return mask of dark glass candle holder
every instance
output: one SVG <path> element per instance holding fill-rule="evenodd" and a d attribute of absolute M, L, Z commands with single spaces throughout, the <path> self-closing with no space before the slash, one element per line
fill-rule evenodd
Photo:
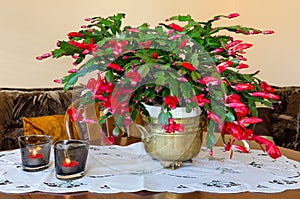
<path fill-rule="evenodd" d="M 29 135 L 27 136 L 22 136 L 18 137 L 18 142 L 20 147 L 23 170 L 28 171 L 37 171 L 45 169 L 49 166 L 50 151 L 51 151 L 52 138 L 51 136 L 39 135 Z"/>
<path fill-rule="evenodd" d="M 67 180 L 79 178 L 85 175 L 85 168 L 88 154 L 89 146 L 88 142 L 79 140 L 62 140 L 57 142 L 56 142 L 54 146 L 55 164 L 55 168 L 56 176 L 58 179 Z"/>

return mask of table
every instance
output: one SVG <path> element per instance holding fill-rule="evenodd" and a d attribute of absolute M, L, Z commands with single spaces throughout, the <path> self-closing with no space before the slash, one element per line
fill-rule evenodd
<path fill-rule="evenodd" d="M 93 199 L 99 199 L 104 198 L 102 199 L 118 198 L 131 199 L 144 197 L 149 198 L 158 199 L 162 198 L 173 199 L 178 199 L 185 198 L 183 199 L 196 198 L 245 198 L 249 199 L 254 198 L 263 197 L 267 199 L 270 198 L 274 199 L 279 198 L 277 199 L 288 198 L 300 198 L 300 190 L 289 190 L 284 192 L 272 194 L 252 193 L 247 193 L 249 192 L 244 193 L 234 194 L 219 194 L 203 192 L 195 192 L 183 194 L 163 193 L 156 193 L 145 191 L 138 192 L 134 193 L 129 193 L 107 194 L 97 194 L 86 192 L 75 193 L 61 194 L 53 194 L 36 192 L 32 193 L 20 194 L 10 194 L 0 193 L 0 199 L 11 199 L 9 198 L 18 199 L 76 199 L 80 199 L 84 198 Z M 300 152 L 295 151 L 283 148 L 280 148 L 281 152 L 286 156 L 291 159 L 295 160 L 300 161 Z"/>

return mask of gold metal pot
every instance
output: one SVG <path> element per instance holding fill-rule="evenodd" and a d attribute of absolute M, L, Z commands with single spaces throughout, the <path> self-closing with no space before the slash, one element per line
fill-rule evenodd
<path fill-rule="evenodd" d="M 157 118 L 151 117 L 152 121 L 148 124 L 148 118 L 142 115 L 142 119 L 145 125 L 137 125 L 137 128 L 141 131 L 144 144 L 146 152 L 153 158 L 159 160 L 165 168 L 175 169 L 180 166 L 185 161 L 192 161 L 190 160 L 199 154 L 202 142 L 202 116 L 198 116 L 183 118 L 174 118 L 175 122 L 179 123 L 184 125 L 184 132 L 166 133 L 159 123 Z"/>

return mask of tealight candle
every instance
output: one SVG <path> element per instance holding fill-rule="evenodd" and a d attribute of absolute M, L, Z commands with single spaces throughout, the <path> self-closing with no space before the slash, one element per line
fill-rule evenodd
<path fill-rule="evenodd" d="M 70 158 L 65 158 L 65 161 L 61 163 L 62 168 L 61 168 L 63 172 L 64 173 L 68 174 L 69 173 L 74 173 L 76 171 L 77 167 L 79 164 L 79 162 L 68 159 Z"/>
<path fill-rule="evenodd" d="M 43 158 L 43 154 L 39 153 L 37 153 L 37 149 L 33 149 L 31 154 L 30 154 L 27 156 L 28 160 L 27 160 L 29 163 L 30 164 L 33 166 L 34 165 L 38 165 L 42 164 Z"/>
<path fill-rule="evenodd" d="M 37 153 L 37 150 L 35 149 L 33 149 L 32 154 L 28 155 L 28 158 L 33 159 L 39 159 L 43 157 L 43 154 Z"/>
<path fill-rule="evenodd" d="M 23 170 L 28 171 L 38 171 L 47 168 L 49 165 L 49 160 L 52 141 L 52 137 L 50 136 L 38 135 L 30 135 L 28 136 L 20 136 L 18 139 L 19 144 L 21 152 L 21 158 L 22 162 Z"/>
<path fill-rule="evenodd" d="M 63 140 L 56 142 L 54 146 L 55 164 L 56 177 L 59 179 L 66 180 L 79 178 L 83 176 L 85 172 L 85 168 L 88 152 L 88 150 L 89 146 L 87 142 L 79 140 Z"/>

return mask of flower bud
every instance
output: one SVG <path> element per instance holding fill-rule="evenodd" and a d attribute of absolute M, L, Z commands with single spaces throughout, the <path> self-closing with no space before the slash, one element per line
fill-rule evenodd
<path fill-rule="evenodd" d="M 211 53 L 218 53 L 223 51 L 225 49 L 221 48 L 218 48 L 213 50 L 212 49 Z"/>
<path fill-rule="evenodd" d="M 235 68 L 240 69 L 248 68 L 249 66 L 247 64 L 241 63 Z"/>
<path fill-rule="evenodd" d="M 266 35 L 269 34 L 274 34 L 274 31 L 270 30 L 266 30 L 262 32 L 262 33 Z"/>
<path fill-rule="evenodd" d="M 227 18 L 232 19 L 230 18 L 234 18 L 240 16 L 240 14 L 236 13 L 232 13 L 228 15 Z"/>
<path fill-rule="evenodd" d="M 54 79 L 53 82 L 57 83 L 61 83 L 61 80 L 59 79 Z"/>
<path fill-rule="evenodd" d="M 68 73 L 74 73 L 78 70 L 76 69 L 72 69 L 68 70 Z"/>
<path fill-rule="evenodd" d="M 42 57 L 41 56 L 37 56 L 36 59 L 38 60 L 42 60 Z"/>

